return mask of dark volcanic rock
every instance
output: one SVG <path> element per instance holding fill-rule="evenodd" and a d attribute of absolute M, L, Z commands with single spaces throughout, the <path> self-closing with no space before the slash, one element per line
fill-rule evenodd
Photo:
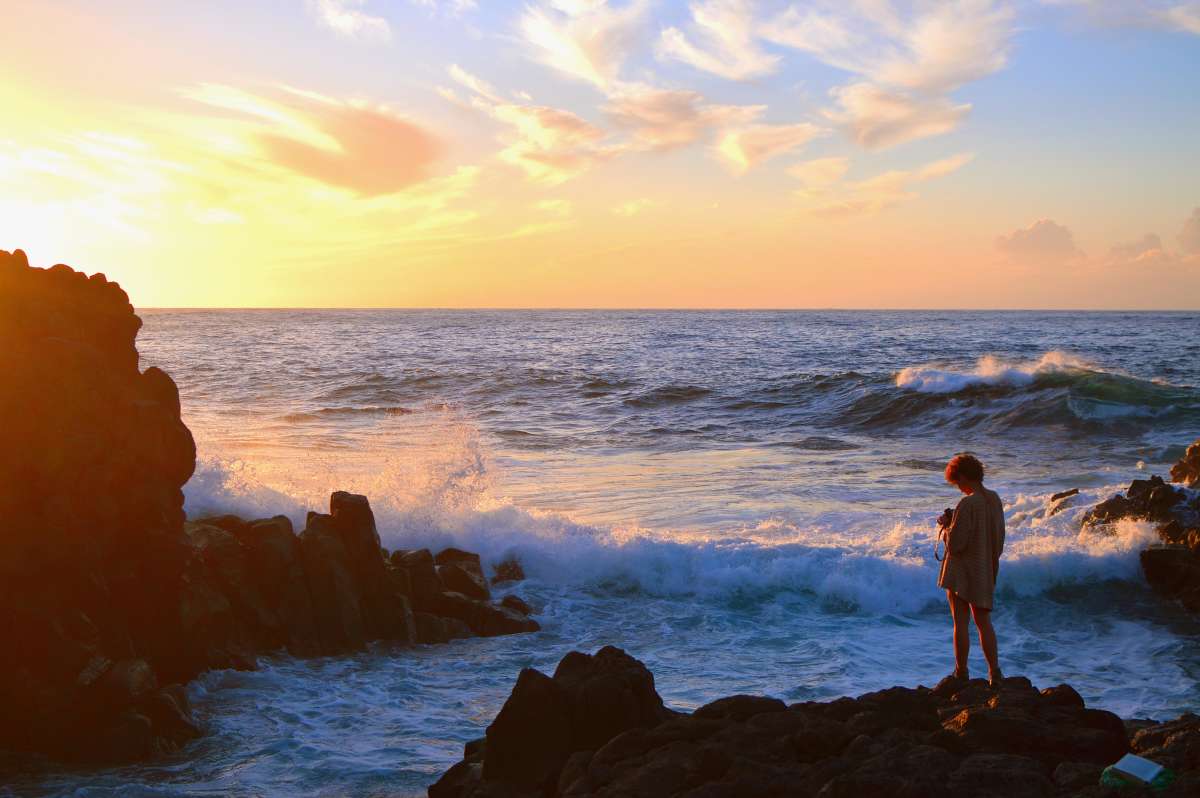
<path fill-rule="evenodd" d="M 23 252 L 0 252 L 0 479 L 0 625 L 5 653 L 0 659 L 0 747 L 66 756 L 102 756 L 98 741 L 113 741 L 112 753 L 121 760 L 182 742 L 190 733 L 160 725 L 141 709 L 150 696 L 125 696 L 125 706 L 97 693 L 110 664 L 139 659 L 151 668 L 186 643 L 175 617 L 189 546 L 185 536 L 182 487 L 195 469 L 195 443 L 180 417 L 178 393 L 171 378 L 157 368 L 139 372 L 135 338 L 141 324 L 122 289 L 99 274 L 90 278 L 61 264 L 47 270 L 30 268 Z"/>
<path fill-rule="evenodd" d="M 1200 613 L 1200 491 L 1172 486 L 1157 475 L 1145 480 L 1134 480 L 1124 495 L 1114 496 L 1091 509 L 1084 517 L 1085 526 L 1102 526 L 1127 518 L 1155 522 L 1162 545 L 1149 548 L 1140 555 L 1145 578 L 1155 590 L 1167 597 L 1178 600 L 1193 613 Z M 1200 453 L 1200 441 L 1188 448 L 1189 454 L 1172 469 L 1172 478 L 1194 485 L 1191 468 L 1195 465 L 1195 455 Z"/>
<path fill-rule="evenodd" d="M 571 652 L 560 663 L 552 678 L 534 669 L 523 669 L 509 698 L 487 731 L 485 744 L 430 788 L 431 796 L 504 795 L 552 795 L 570 758 L 575 771 L 595 752 L 623 731 L 655 727 L 673 715 L 663 704 L 654 687 L 653 675 L 640 662 L 614 647 L 605 647 L 593 655 Z"/>
<path fill-rule="evenodd" d="M 1181 483 L 1190 487 L 1200 487 L 1200 439 L 1188 446 L 1185 454 L 1171 469 L 1170 474 L 1172 481 Z"/>
<path fill-rule="evenodd" d="M 334 492 L 328 514 L 312 513 L 299 537 L 286 517 L 249 521 L 227 514 L 185 524 L 182 488 L 195 468 L 195 445 L 180 417 L 179 394 L 170 377 L 156 368 L 139 371 L 135 337 L 141 324 L 123 291 L 100 275 L 89 278 L 61 265 L 45 270 L 30 268 L 23 253 L 0 252 L 0 519 L 0 749 L 103 762 L 127 761 L 173 750 L 198 734 L 180 685 L 209 668 L 254 668 L 257 654 L 285 648 L 296 654 L 334 654 L 356 650 L 375 640 L 407 642 L 532 631 L 538 624 L 513 609 L 470 600 L 469 618 L 422 616 L 420 630 L 409 598 L 436 606 L 445 591 L 428 550 L 386 560 L 369 503 L 364 496 Z M 449 549 L 438 556 L 468 586 L 488 594 L 478 556 Z"/>
<path fill-rule="evenodd" d="M 1009 677 L 994 692 L 981 679 L 936 693 L 926 688 L 895 688 L 826 703 L 806 702 L 786 707 L 777 699 L 740 695 L 717 700 L 686 716 L 665 710 L 653 689 L 652 676 L 624 653 L 607 647 L 593 657 L 572 652 L 563 660 L 553 679 L 533 670 L 523 671 L 508 701 L 488 730 L 486 742 L 469 744 L 462 760 L 428 791 L 432 798 L 568 796 L 645 797 L 862 796 L 1109 796 L 1098 783 L 1102 769 L 1132 749 L 1124 723 L 1109 712 L 1087 708 L 1075 689 L 1062 684 L 1039 692 L 1025 677 Z M 1134 723 L 1132 750 L 1178 771 L 1179 779 L 1167 795 L 1188 795 L 1200 781 L 1200 717 L 1189 715 L 1168 723 Z"/>

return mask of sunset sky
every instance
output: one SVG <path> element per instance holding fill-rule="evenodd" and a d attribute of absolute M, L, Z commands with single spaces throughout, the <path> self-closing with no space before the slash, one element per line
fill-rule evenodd
<path fill-rule="evenodd" d="M 0 249 L 24 248 L 38 266 L 62 262 L 119 280 L 139 306 L 731 307 L 1200 307 L 1200 2 L 1177 0 L 984 0 L 893 2 L 886 0 L 612 0 L 102 0 L 0 0 Z"/>

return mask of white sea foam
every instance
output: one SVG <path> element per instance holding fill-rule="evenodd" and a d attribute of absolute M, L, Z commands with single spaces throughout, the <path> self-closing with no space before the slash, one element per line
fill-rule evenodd
<path fill-rule="evenodd" d="M 478 552 L 490 566 L 514 555 L 538 584 L 603 592 L 727 601 L 762 601 L 781 593 L 808 592 L 824 600 L 874 613 L 914 613 L 944 598 L 936 587 L 937 563 L 932 556 L 932 530 L 928 517 L 843 509 L 796 520 L 768 519 L 723 530 L 652 529 L 634 524 L 611 526 L 581 523 L 564 514 L 519 507 L 493 496 L 487 459 L 468 438 L 454 443 L 453 450 L 422 461 L 425 473 L 409 462 L 402 469 L 336 484 L 369 495 L 385 547 L 394 548 L 457 546 Z M 1138 554 L 1155 536 L 1145 523 L 1124 522 L 1102 533 L 1080 532 L 1080 517 L 1087 507 L 1115 492 L 1116 487 L 1086 490 L 1072 509 L 1046 518 L 1047 495 L 1019 495 L 1008 503 L 1008 536 L 998 589 L 1007 596 L 1032 596 L 1058 586 L 1110 580 L 1140 581 Z M 208 459 L 185 490 L 189 515 L 230 511 L 245 516 L 290 515 L 299 530 L 308 509 L 325 509 L 328 488 L 294 496 L 264 483 L 250 465 Z"/>
<path fill-rule="evenodd" d="M 898 387 L 925 393 L 954 393 L 976 385 L 1004 385 L 1018 387 L 1030 385 L 1040 375 L 1049 373 L 1076 372 L 1096 369 L 1083 359 L 1062 351 L 1049 351 L 1035 361 L 1021 362 L 1005 360 L 991 355 L 980 357 L 974 368 L 967 370 L 935 365 L 910 366 L 903 369 L 896 375 L 896 383 Z"/>

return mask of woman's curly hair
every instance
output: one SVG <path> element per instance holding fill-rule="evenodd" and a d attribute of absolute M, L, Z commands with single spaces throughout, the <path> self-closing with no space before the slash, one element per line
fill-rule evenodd
<path fill-rule="evenodd" d="M 968 453 L 963 453 L 954 456 L 947 465 L 945 471 L 945 478 L 948 483 L 956 484 L 962 479 L 982 482 L 985 474 L 985 468 L 981 461 L 973 455 Z"/>

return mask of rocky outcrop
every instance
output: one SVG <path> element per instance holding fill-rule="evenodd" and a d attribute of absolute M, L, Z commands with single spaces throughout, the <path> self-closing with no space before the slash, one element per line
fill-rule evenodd
<path fill-rule="evenodd" d="M 1183 484 L 1189 487 L 1200 487 L 1200 438 L 1188 447 L 1183 457 L 1171 468 L 1170 473 L 1172 481 Z"/>
<path fill-rule="evenodd" d="M 1084 515 L 1083 524 L 1088 527 L 1101 528 L 1124 519 L 1146 520 L 1155 524 L 1161 543 L 1142 552 L 1141 563 L 1146 580 L 1160 594 L 1181 601 L 1192 613 L 1200 613 L 1200 491 L 1175 486 L 1166 482 L 1158 475 L 1148 479 L 1133 481 L 1125 494 L 1118 494 L 1095 506 Z M 1172 473 L 1181 472 L 1178 464 Z M 1198 449 L 1194 443 L 1188 452 Z"/>
<path fill-rule="evenodd" d="M 141 323 L 123 291 L 100 274 L 89 278 L 62 265 L 45 270 L 30 268 L 23 252 L 0 252 L 0 515 L 0 693 L 0 747 L 53 753 L 132 756 L 175 747 L 195 735 L 180 690 L 163 689 L 156 665 L 185 642 L 175 618 L 190 550 L 185 536 L 182 487 L 194 471 L 195 443 L 180 417 L 179 395 L 170 377 L 156 368 L 140 371 L 134 340 Z"/>
<path fill-rule="evenodd" d="M 1024 677 L 1007 678 L 995 692 L 983 680 L 911 689 L 900 687 L 824 703 L 791 703 L 763 696 L 734 696 L 717 700 L 688 715 L 665 710 L 653 689 L 653 678 L 635 659 L 608 647 L 593 657 L 571 652 L 558 670 L 605 674 L 597 660 L 612 661 L 619 676 L 588 689 L 530 670 L 522 671 L 513 692 L 483 739 L 467 744 L 462 760 L 429 789 L 430 798 L 515 798 L 553 796 L 607 796 L 625 798 L 795 796 L 1116 796 L 1098 785 L 1102 769 L 1131 750 L 1176 770 L 1178 779 L 1162 796 L 1194 795 L 1200 787 L 1200 719 L 1192 714 L 1166 724 L 1143 723 L 1130 730 L 1112 713 L 1087 707 L 1077 692 L 1065 684 L 1039 691 Z"/>
<path fill-rule="evenodd" d="M 666 709 L 654 687 L 654 677 L 643 664 L 615 647 L 604 647 L 594 655 L 572 652 L 562 659 L 552 678 L 534 669 L 523 669 L 508 700 L 487 730 L 485 738 L 468 745 L 466 758 L 429 789 L 430 798 L 456 798 L 471 795 L 552 795 L 566 773 L 614 737 L 630 729 L 651 729 L 675 714 Z"/>
<path fill-rule="evenodd" d="M 139 371 L 135 338 L 141 323 L 122 290 L 99 274 L 89 278 L 64 266 L 34 270 L 20 252 L 0 252 L 0 562 L 0 708 L 0 749 L 38 752 L 64 759 L 130 761 L 175 748 L 198 735 L 181 685 L 209 668 L 254 668 L 256 655 L 282 649 L 298 655 L 335 654 L 361 650 L 371 641 L 442 642 L 458 637 L 535 631 L 538 626 L 519 605 L 492 603 L 478 556 L 462 551 L 384 553 L 368 498 L 338 491 L 332 495 L 328 513 L 310 513 L 299 536 L 285 516 L 249 521 L 231 515 L 186 521 L 182 489 L 195 468 L 195 445 L 181 418 L 178 392 L 169 375 L 155 368 Z"/>

